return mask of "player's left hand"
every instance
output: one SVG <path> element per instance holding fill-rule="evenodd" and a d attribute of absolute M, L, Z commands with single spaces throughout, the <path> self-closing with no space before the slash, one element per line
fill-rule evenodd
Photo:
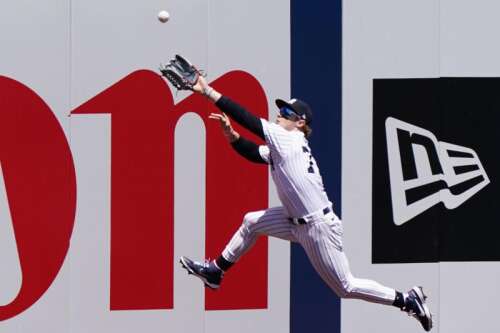
<path fill-rule="evenodd" d="M 230 142 L 233 142 L 239 139 L 240 135 L 235 131 L 231 125 L 230 120 L 226 114 L 224 113 L 219 114 L 215 113 L 211 113 L 209 116 L 210 119 L 217 120 L 220 122 L 221 127 L 223 131 L 223 133 Z"/>
<path fill-rule="evenodd" d="M 193 86 L 193 91 L 199 93 L 203 93 L 204 90 L 207 89 L 208 85 L 205 78 L 201 75 L 199 75 L 197 81 Z"/>

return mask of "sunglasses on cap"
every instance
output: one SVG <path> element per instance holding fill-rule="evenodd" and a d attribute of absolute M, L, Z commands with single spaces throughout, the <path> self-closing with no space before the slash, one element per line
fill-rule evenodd
<path fill-rule="evenodd" d="M 285 106 L 281 108 L 280 107 L 279 112 L 280 116 L 288 120 L 295 121 L 304 120 L 304 118 L 296 113 L 295 111 Z"/>

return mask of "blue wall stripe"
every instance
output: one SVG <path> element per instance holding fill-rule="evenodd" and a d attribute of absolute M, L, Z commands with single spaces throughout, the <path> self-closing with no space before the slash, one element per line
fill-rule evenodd
<path fill-rule="evenodd" d="M 340 216 L 341 199 L 340 195 L 341 177 L 341 47 L 342 25 L 341 0 L 317 1 L 291 0 L 291 96 L 302 99 L 310 105 L 313 111 L 313 135 L 310 141 L 312 150 L 320 168 L 330 200 L 334 202 L 334 210 Z M 340 300 L 325 284 L 314 270 L 300 245 L 291 244 L 291 294 L 290 327 L 292 333 L 340 333 Z"/>

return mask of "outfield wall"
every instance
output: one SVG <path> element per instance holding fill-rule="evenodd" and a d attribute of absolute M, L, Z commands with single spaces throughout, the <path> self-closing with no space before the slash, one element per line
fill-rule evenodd
<path fill-rule="evenodd" d="M 495 145 L 499 138 L 495 126 L 498 120 L 496 87 L 500 69 L 497 59 L 499 48 L 493 41 L 499 26 L 494 14 L 500 7 L 495 1 L 446 1 L 343 1 L 343 80 L 342 207 L 347 251 L 355 274 L 373 277 L 384 283 L 404 290 L 414 284 L 422 284 L 430 296 L 429 303 L 440 332 L 497 332 L 499 328 L 491 301 L 499 292 L 497 282 L 500 276 L 498 243 L 495 239 L 499 229 L 495 206 L 499 188 L 495 179 L 498 162 Z M 437 141 L 449 143 L 473 150 L 479 158 L 482 169 L 459 175 L 445 170 L 440 174 L 429 167 L 431 159 L 421 144 L 412 144 L 412 151 L 417 163 L 417 177 L 413 183 L 405 182 L 406 189 L 434 182 L 444 174 L 449 188 L 475 177 L 484 175 L 484 182 L 476 184 L 479 191 L 455 208 L 450 204 L 459 198 L 458 191 L 451 195 L 446 188 L 428 192 L 413 204 L 415 216 L 397 227 L 394 218 L 391 196 L 401 196 L 392 187 L 388 165 L 386 117 L 392 117 L 432 133 Z M 385 331 L 407 330 L 406 321 L 397 311 L 387 312 L 384 308 L 353 301 L 342 301 L 342 332 Z M 442 166 L 449 162 L 465 165 L 479 164 L 470 158 L 456 159 L 443 152 L 438 156 Z M 403 171 L 407 171 L 409 161 L 407 156 L 401 158 Z M 435 203 L 425 203 L 434 194 Z M 410 133 L 424 133 L 414 128 Z"/>
<path fill-rule="evenodd" d="M 247 212 L 280 204 L 266 167 L 249 164 L 229 149 L 217 124 L 207 120 L 207 114 L 217 110 L 201 97 L 175 90 L 158 76 L 158 67 L 179 52 L 206 71 L 209 83 L 264 118 L 275 119 L 274 98 L 300 97 L 308 102 L 314 110 L 314 134 L 310 142 L 335 209 L 344 222 L 344 243 L 354 276 L 373 279 L 400 290 L 423 284 L 436 321 L 434 332 L 496 332 L 495 300 L 500 293 L 498 288 L 500 249 L 495 239 L 500 229 L 495 208 L 500 189 L 495 179 L 498 108 L 496 94 L 500 70 L 495 35 L 500 26 L 494 16 L 500 7 L 495 1 L 372 1 L 364 0 L 316 2 L 293 1 L 142 1 L 48 0 L 41 3 L 33 1 L 10 1 L 0 4 L 0 262 L 0 332 L 222 332 L 419 332 L 420 325 L 394 308 L 338 298 L 317 276 L 299 245 L 262 237 L 253 249 L 225 278 L 224 287 L 216 293 L 203 290 L 199 282 L 185 273 L 177 262 L 179 256 L 216 257 Z M 171 20 L 163 25 L 155 17 L 161 8 L 170 11 Z M 248 138 L 258 139 L 239 128 Z"/>

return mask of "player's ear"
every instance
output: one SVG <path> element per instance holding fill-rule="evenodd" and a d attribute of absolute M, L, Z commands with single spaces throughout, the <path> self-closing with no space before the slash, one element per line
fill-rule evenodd
<path fill-rule="evenodd" d="M 306 124 L 305 120 L 299 120 L 296 122 L 296 126 L 300 129 L 304 128 L 304 127 Z"/>

